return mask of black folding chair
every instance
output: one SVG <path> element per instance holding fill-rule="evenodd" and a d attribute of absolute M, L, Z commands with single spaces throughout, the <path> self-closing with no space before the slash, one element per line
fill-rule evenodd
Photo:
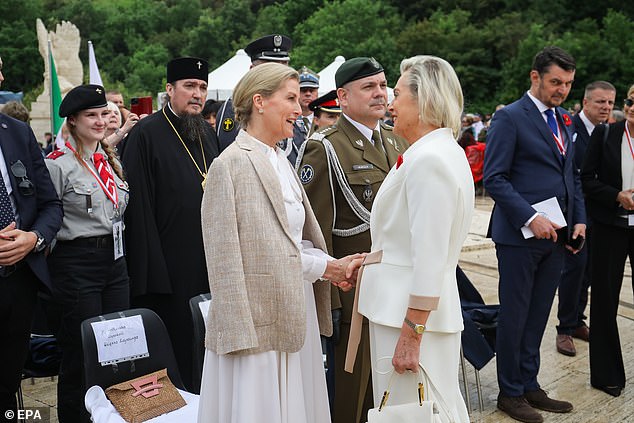
<path fill-rule="evenodd" d="M 84 360 L 84 377 L 86 389 L 97 384 L 104 389 L 116 384 L 132 379 L 166 368 L 170 379 L 177 388 L 185 390 L 178 368 L 169 336 L 164 324 L 156 313 L 148 309 L 132 309 L 124 311 L 112 313 L 84 320 L 81 325 L 81 331 Z M 146 336 L 149 356 L 115 364 L 102 366 L 98 359 L 96 340 L 91 323 L 106 320 L 110 320 L 137 315 L 141 315 Z"/>
<path fill-rule="evenodd" d="M 465 358 L 474 368 L 480 412 L 484 410 L 481 384 L 479 372 L 495 355 L 495 348 L 497 324 L 497 318 L 499 311 L 499 304 L 493 305 L 486 305 L 481 295 L 459 266 L 456 270 L 456 276 L 462 311 L 464 326 L 461 338 L 461 363 L 465 393 L 465 398 L 470 413 L 471 407 L 468 391 L 465 364 Z"/>
<path fill-rule="evenodd" d="M 211 300 L 211 294 L 209 293 L 194 296 L 189 300 L 190 309 L 192 317 L 194 337 L 193 338 L 192 361 L 192 369 L 193 373 L 192 378 L 193 387 L 192 389 L 193 393 L 199 394 L 202 376 L 204 362 L 205 348 L 204 344 L 206 329 L 205 320 L 206 316 L 203 316 L 200 306 L 200 304 Z"/>

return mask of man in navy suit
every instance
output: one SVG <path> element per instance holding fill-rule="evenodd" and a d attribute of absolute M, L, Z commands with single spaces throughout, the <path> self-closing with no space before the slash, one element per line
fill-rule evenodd
<path fill-rule="evenodd" d="M 531 88 L 521 99 L 495 113 L 487 138 L 484 167 L 484 186 L 495 202 L 491 223 L 491 231 L 498 259 L 500 312 L 498 322 L 496 351 L 499 389 L 498 408 L 520 421 L 538 423 L 543 421 L 541 414 L 534 409 L 564 413 L 572 410 L 572 404 L 549 398 L 537 382 L 540 358 L 539 349 L 563 265 L 565 245 L 580 236 L 585 236 L 585 212 L 579 176 L 575 171 L 571 119 L 561 105 L 569 94 L 575 75 L 575 61 L 568 53 L 557 47 L 546 47 L 535 56 L 530 74 Z M 552 222 L 547 214 L 541 214 L 531 205 L 554 197 L 568 224 L 563 228 Z M 526 239 L 521 231 L 523 227 L 529 228 L 534 236 Z"/>
<path fill-rule="evenodd" d="M 573 341 L 573 337 L 589 342 L 589 329 L 584 321 L 590 283 L 590 272 L 586 265 L 590 252 L 591 228 L 589 220 L 587 223 L 585 248 L 575 255 L 566 250 L 564 269 L 562 273 L 559 287 L 558 318 L 560 323 L 557 327 L 556 348 L 559 353 L 570 356 L 576 356 L 576 349 Z M 572 118 L 575 129 L 573 137 L 574 146 L 574 159 L 576 171 L 579 173 L 591 135 L 596 125 L 607 122 L 614 106 L 616 91 L 615 87 L 610 83 L 605 81 L 596 81 L 587 85 L 585 90 L 582 111 Z"/>
<path fill-rule="evenodd" d="M 40 147 L 30 127 L 24 123 L 0 113 L 0 306 L 0 332 L 3 336 L 0 351 L 0 421 L 14 421 L 6 410 L 16 410 L 16 394 L 21 378 L 21 372 L 27 356 L 31 322 L 38 289 L 43 285 L 49 290 L 50 280 L 44 250 L 53 239 L 61 226 L 63 214 L 61 203 L 56 194 L 42 156 Z M 2 73 L 2 61 L 0 57 L 0 84 L 4 79 Z"/>

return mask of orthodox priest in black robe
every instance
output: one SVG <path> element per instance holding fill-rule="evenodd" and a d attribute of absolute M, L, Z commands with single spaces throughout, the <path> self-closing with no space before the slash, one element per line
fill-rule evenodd
<path fill-rule="evenodd" d="M 199 58 L 177 58 L 167 64 L 167 91 L 170 101 L 164 108 L 141 120 L 130 134 L 122 151 L 122 159 L 130 188 L 130 200 L 125 216 L 126 248 L 133 306 L 152 309 L 163 319 L 169 333 L 183 381 L 187 389 L 199 390 L 192 383 L 193 375 L 192 364 L 193 326 L 188 299 L 199 294 L 209 292 L 209 288 L 201 229 L 200 209 L 202 196 L 206 180 L 207 171 L 212 161 L 219 153 L 218 140 L 210 125 L 202 119 L 201 113 L 207 94 L 208 63 Z"/>

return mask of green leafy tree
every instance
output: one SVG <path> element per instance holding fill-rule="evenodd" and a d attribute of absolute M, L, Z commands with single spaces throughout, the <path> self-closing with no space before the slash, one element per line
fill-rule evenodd
<path fill-rule="evenodd" d="M 501 63 L 513 57 L 517 42 L 524 36 L 526 25 L 522 23 L 519 14 L 504 14 L 482 23 L 476 23 L 473 19 L 471 13 L 463 10 L 456 9 L 448 13 L 439 10 L 432 14 L 429 18 L 409 25 L 398 35 L 398 44 L 402 53 L 405 57 L 421 54 L 435 55 L 443 58 L 451 63 L 460 79 L 465 97 L 465 110 L 470 111 L 488 112 L 498 103 L 496 92 L 499 85 Z"/>
<path fill-rule="evenodd" d="M 251 9 L 250 1 L 242 0 L 227 0 L 222 8 L 215 10 L 208 9 L 203 11 L 196 24 L 189 33 L 189 40 L 187 50 L 190 54 L 205 58 L 209 61 L 211 69 L 215 68 L 234 55 L 236 50 L 243 48 L 255 24 L 256 18 Z"/>
<path fill-rule="evenodd" d="M 4 64 L 3 73 L 6 79 L 2 84 L 2 90 L 17 91 L 28 91 L 41 82 L 44 69 L 44 63 L 39 53 L 35 22 L 37 17 L 43 13 L 40 2 L 36 0 L 1 0 L 0 7 L 0 55 Z"/>
<path fill-rule="evenodd" d="M 316 70 L 322 69 L 339 55 L 349 58 L 360 56 L 373 56 L 385 67 L 389 82 L 392 86 L 398 77 L 398 68 L 402 55 L 398 52 L 394 29 L 402 27 L 403 21 L 396 9 L 382 0 L 370 2 L 363 0 L 335 0 L 314 12 L 305 22 L 296 28 L 292 61 L 294 67 L 305 65 Z"/>
<path fill-rule="evenodd" d="M 252 34 L 252 39 L 269 34 L 280 33 L 291 37 L 295 42 L 295 32 L 297 27 L 302 25 L 305 20 L 312 12 L 317 10 L 324 5 L 324 0 L 298 0 L 294 1 L 279 2 L 263 7 L 258 13 L 258 17 L 255 28 Z"/>

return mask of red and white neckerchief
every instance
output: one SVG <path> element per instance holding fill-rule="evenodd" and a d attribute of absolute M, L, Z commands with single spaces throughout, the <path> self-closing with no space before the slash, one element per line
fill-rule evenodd
<path fill-rule="evenodd" d="M 556 120 L 558 130 L 558 134 L 553 134 L 557 147 L 559 151 L 562 156 L 565 156 L 566 152 L 566 151 L 563 134 L 558 120 L 555 113 L 555 122 Z"/>
<path fill-rule="evenodd" d="M 98 175 L 94 170 L 87 166 L 86 167 L 94 177 L 106 195 L 112 202 L 115 209 L 118 208 L 118 194 L 113 172 L 109 164 L 102 153 L 94 153 L 92 157 L 94 165 L 99 173 Z M 67 147 L 74 152 L 76 152 L 73 146 L 69 142 L 65 142 Z"/>
<path fill-rule="evenodd" d="M 626 140 L 627 138 L 629 148 L 633 159 L 634 161 L 634 147 L 632 143 L 631 137 L 629 131 L 627 123 L 626 122 L 625 128 Z"/>

